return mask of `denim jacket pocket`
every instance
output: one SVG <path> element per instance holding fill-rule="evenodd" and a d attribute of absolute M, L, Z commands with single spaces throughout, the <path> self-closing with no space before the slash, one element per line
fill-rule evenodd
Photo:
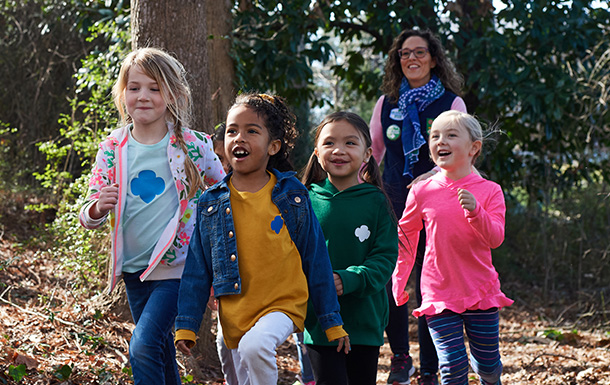
<path fill-rule="evenodd" d="M 292 228 L 296 229 L 295 230 L 295 234 L 300 234 L 303 229 L 303 225 L 306 221 L 308 213 L 308 207 L 307 203 L 309 198 L 307 194 L 301 191 L 294 190 L 286 193 L 285 196 L 290 208 L 290 213 L 289 218 L 285 218 L 288 216 L 286 212 L 287 209 L 285 207 L 282 213 L 285 221 L 291 220 Z"/>

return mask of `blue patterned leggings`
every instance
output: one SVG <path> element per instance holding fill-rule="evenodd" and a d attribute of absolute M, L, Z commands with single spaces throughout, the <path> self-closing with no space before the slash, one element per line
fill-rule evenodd
<path fill-rule="evenodd" d="M 499 349 L 499 313 L 497 307 L 487 310 L 479 310 L 469 311 L 459 314 L 447 310 L 437 315 L 426 317 L 431 335 L 439 358 L 439 363 L 442 385 L 451 384 L 468 385 L 468 356 L 466 350 L 464 335 L 464 328 L 469 340 L 471 365 L 474 371 L 479 377 L 483 385 L 494 384 L 500 384 L 500 376 L 502 372 L 502 366 Z"/>

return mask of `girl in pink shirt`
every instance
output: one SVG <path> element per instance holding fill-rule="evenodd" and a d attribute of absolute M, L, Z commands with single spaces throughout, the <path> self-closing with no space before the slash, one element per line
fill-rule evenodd
<path fill-rule="evenodd" d="M 426 317 L 439 359 L 442 384 L 468 384 L 468 362 L 463 333 L 464 328 L 469 338 L 472 369 L 479 375 L 482 384 L 499 384 L 502 367 L 499 351 L 499 308 L 511 305 L 512 301 L 501 292 L 498 274 L 492 264 L 491 249 L 500 246 L 504 238 L 505 203 L 502 191 L 499 185 L 472 172 L 472 166 L 480 153 L 483 136 L 481 126 L 473 116 L 457 111 L 447 111 L 437 116 L 431 127 L 429 143 L 431 157 L 441 171 L 432 177 L 413 186 L 408 196 L 404 212 L 399 222 L 399 257 L 393 276 L 393 294 L 398 306 L 408 301 L 406 285 L 414 264 L 420 230 L 425 227 L 427 241 L 421 280 L 422 304 L 412 312 L 417 317 Z"/>

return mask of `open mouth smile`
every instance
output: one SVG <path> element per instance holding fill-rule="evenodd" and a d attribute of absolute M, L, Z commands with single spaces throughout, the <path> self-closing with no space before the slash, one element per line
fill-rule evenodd
<path fill-rule="evenodd" d="M 232 153 L 236 158 L 241 159 L 247 157 L 249 154 L 250 153 L 246 150 L 240 147 L 237 147 L 233 149 Z"/>

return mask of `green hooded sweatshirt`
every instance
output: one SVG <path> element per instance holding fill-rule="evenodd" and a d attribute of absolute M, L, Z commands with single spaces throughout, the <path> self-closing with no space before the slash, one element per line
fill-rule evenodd
<path fill-rule="evenodd" d="M 388 321 L 388 297 L 385 286 L 390 279 L 396 263 L 398 251 L 397 225 L 386 197 L 379 188 L 368 183 L 363 183 L 340 191 L 327 180 L 310 186 L 310 193 L 313 209 L 322 227 L 334 272 L 342 278 L 344 293 L 338 299 L 341 307 L 340 313 L 352 345 L 380 346 L 384 344 L 383 333 Z M 337 342 L 328 342 L 325 334 L 321 329 L 313 310 L 309 305 L 306 321 L 305 343 L 317 345 L 337 345 Z"/>

